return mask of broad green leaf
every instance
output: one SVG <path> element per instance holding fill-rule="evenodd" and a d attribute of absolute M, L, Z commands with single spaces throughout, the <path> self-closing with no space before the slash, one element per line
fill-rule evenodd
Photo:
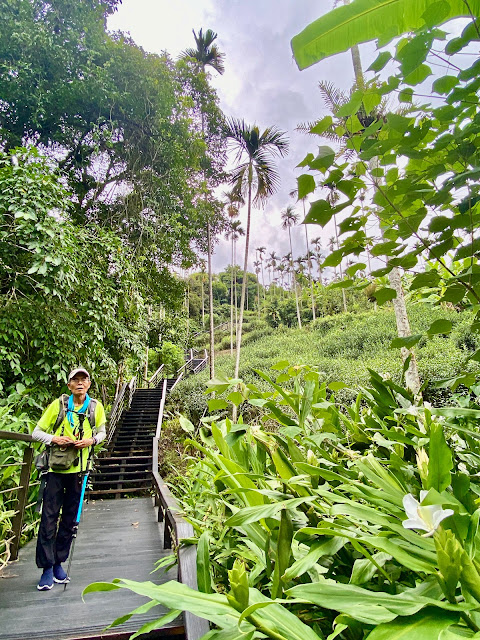
<path fill-rule="evenodd" d="M 209 535 L 208 531 L 204 531 L 198 540 L 197 545 L 197 554 L 196 561 L 198 590 L 204 593 L 212 593 L 211 580 L 211 572 L 209 552 Z"/>
<path fill-rule="evenodd" d="M 296 561 L 285 571 L 284 578 L 286 582 L 301 576 L 312 568 L 322 556 L 333 556 L 346 544 L 347 540 L 346 538 L 334 537 L 321 542 L 315 542 L 305 556 Z"/>
<path fill-rule="evenodd" d="M 369 582 L 378 571 L 378 567 L 383 567 L 386 562 L 390 560 L 392 556 L 386 553 L 380 552 L 372 556 L 376 563 L 367 558 L 355 560 L 349 583 L 359 585 Z"/>
<path fill-rule="evenodd" d="M 310 133 L 315 134 L 321 135 L 333 124 L 333 120 L 331 116 L 326 116 L 312 127 L 310 130 Z"/>
<path fill-rule="evenodd" d="M 458 613 L 442 611 L 432 607 L 427 607 L 426 609 L 412 616 L 406 617 L 402 616 L 391 622 L 377 626 L 368 636 L 369 640 L 438 640 L 442 631 L 459 621 L 459 617 Z"/>
<path fill-rule="evenodd" d="M 415 614 L 425 607 L 432 606 L 450 611 L 458 611 L 469 609 L 468 605 L 457 605 L 420 596 L 410 596 L 406 594 L 391 595 L 384 592 L 375 592 L 356 586 L 337 583 L 331 580 L 325 580 L 321 582 L 298 585 L 288 590 L 286 594 L 294 598 L 302 599 L 325 608 L 331 609 L 344 613 L 361 622 L 376 625 L 392 621 L 399 615 L 410 616 Z"/>
<path fill-rule="evenodd" d="M 369 91 L 364 94 L 363 98 L 363 102 L 365 109 L 366 113 L 369 114 L 381 103 L 382 98 L 379 93 Z"/>
<path fill-rule="evenodd" d="M 423 336 L 420 334 L 416 334 L 414 335 L 405 337 L 401 337 L 393 339 L 390 344 L 390 348 L 401 348 L 406 347 L 404 348 L 410 349 L 418 343 Z"/>
<path fill-rule="evenodd" d="M 459 81 L 456 76 L 450 75 L 452 76 L 444 76 L 436 80 L 433 84 L 433 91 L 440 94 L 447 94 L 457 85 Z"/>
<path fill-rule="evenodd" d="M 290 362 L 287 360 L 283 360 L 276 363 L 270 367 L 273 370 L 283 371 L 283 370 L 289 366 L 290 366 Z"/>
<path fill-rule="evenodd" d="M 375 60 L 366 71 L 372 71 L 376 72 L 381 71 L 392 58 L 391 52 L 384 51 L 379 53 L 379 54 Z"/>
<path fill-rule="evenodd" d="M 346 387 L 347 385 L 344 383 L 340 381 L 334 381 L 330 383 L 329 382 L 328 386 L 331 390 L 335 392 L 340 390 Z"/>
<path fill-rule="evenodd" d="M 413 89 L 409 88 L 404 88 L 406 89 L 401 90 L 398 97 L 400 103 L 412 103 L 413 99 Z"/>
<path fill-rule="evenodd" d="M 433 422 L 430 428 L 429 456 L 427 486 L 428 489 L 433 488 L 440 492 L 444 491 L 450 484 L 451 480 L 451 471 L 453 467 L 452 456 L 452 452 L 446 442 L 442 425 L 437 422 Z"/>
<path fill-rule="evenodd" d="M 335 154 L 334 150 L 327 146 L 320 146 L 317 155 L 314 159 L 310 164 L 310 168 L 317 170 L 326 171 L 333 163 L 335 158 Z"/>
<path fill-rule="evenodd" d="M 185 416 L 181 415 L 179 415 L 179 422 L 182 429 L 188 433 L 194 433 L 195 429 L 195 428 L 191 421 L 186 418 Z"/>
<path fill-rule="evenodd" d="M 362 102 L 363 92 L 356 90 L 358 91 L 354 91 L 347 103 L 343 104 L 336 113 L 337 118 L 347 118 L 354 115 L 358 113 L 359 109 L 361 108 Z"/>
<path fill-rule="evenodd" d="M 228 407 L 228 403 L 223 399 L 219 398 L 214 398 L 207 401 L 208 407 L 210 412 L 219 410 L 223 410 L 227 408 Z"/>
<path fill-rule="evenodd" d="M 434 287 L 438 284 L 440 280 L 440 276 L 437 271 L 433 270 L 416 275 L 409 287 L 410 290 L 416 290 L 420 288 L 427 287 Z"/>
<path fill-rule="evenodd" d="M 328 201 L 322 199 L 315 201 L 310 204 L 310 208 L 305 219 L 305 222 L 311 224 L 320 224 L 323 228 L 331 219 L 336 211 L 332 207 Z"/>
<path fill-rule="evenodd" d="M 243 396 L 240 392 L 236 391 L 234 391 L 227 396 L 227 400 L 237 406 L 238 406 L 244 401 L 244 397 Z M 219 408 L 221 407 L 216 407 Z"/>
<path fill-rule="evenodd" d="M 217 593 L 211 594 L 202 593 L 176 581 L 172 581 L 159 585 L 149 582 L 139 582 L 123 579 L 112 583 L 93 583 L 84 589 L 82 596 L 97 591 L 104 591 L 121 588 L 126 588 L 140 595 L 151 599 L 171 609 L 181 609 L 208 620 L 222 627 L 232 627 L 238 620 L 240 614 L 229 605 L 226 596 Z"/>
<path fill-rule="evenodd" d="M 309 496 L 307 497 L 290 499 L 273 503 L 253 507 L 249 507 L 242 509 L 228 519 L 225 524 L 228 527 L 235 527 L 254 522 L 267 518 L 277 518 L 282 510 L 287 509 L 294 509 L 301 504 L 314 501 L 314 497 Z"/>
<path fill-rule="evenodd" d="M 396 291 L 391 288 L 386 287 L 379 289 L 375 290 L 373 294 L 378 304 L 384 304 L 385 302 L 390 301 L 396 298 Z"/>
<path fill-rule="evenodd" d="M 161 628 L 168 625 L 181 615 L 181 610 L 173 609 L 164 615 L 156 619 L 157 620 L 150 621 L 141 626 L 135 633 L 130 636 L 129 640 L 132 640 L 150 632 Z"/>
<path fill-rule="evenodd" d="M 298 199 L 301 200 L 314 191 L 316 187 L 315 181 L 312 175 L 308 174 L 302 174 L 297 178 L 298 188 Z"/>
<path fill-rule="evenodd" d="M 428 335 L 446 334 L 450 333 L 453 327 L 453 323 L 451 321 L 444 319 L 440 319 L 433 322 L 428 329 L 427 332 Z"/>
<path fill-rule="evenodd" d="M 303 69 L 327 57 L 350 49 L 353 45 L 377 39 L 383 44 L 404 33 L 414 31 L 424 26 L 427 19 L 429 27 L 441 24 L 454 17 L 469 15 L 468 5 L 475 15 L 479 15 L 480 5 L 478 0 L 465 3 L 461 0 L 448 0 L 448 11 L 427 12 L 432 5 L 437 4 L 437 0 L 355 0 L 347 6 L 340 6 L 321 17 L 309 25 L 299 34 L 292 39 L 291 44 L 294 56 L 299 68 Z"/>

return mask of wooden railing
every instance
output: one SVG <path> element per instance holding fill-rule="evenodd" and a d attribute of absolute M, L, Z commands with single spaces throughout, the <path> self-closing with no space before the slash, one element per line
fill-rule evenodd
<path fill-rule="evenodd" d="M 178 564 L 178 580 L 193 589 L 197 590 L 196 553 L 196 545 L 190 545 L 186 546 L 181 544 L 182 539 L 194 537 L 193 527 L 180 515 L 182 510 L 159 473 L 159 443 L 161 432 L 167 385 L 166 379 L 163 384 L 163 389 L 157 424 L 156 433 L 153 439 L 152 474 L 152 481 L 155 503 L 158 510 L 158 522 L 164 523 L 164 549 L 176 549 Z M 198 617 L 188 612 L 184 612 L 185 640 L 197 640 L 209 631 L 209 623 L 205 620 Z"/>
<path fill-rule="evenodd" d="M 25 510 L 34 506 L 35 502 L 27 504 L 29 489 L 36 484 L 40 483 L 30 483 L 31 469 L 34 454 L 34 450 L 32 446 L 28 446 L 24 449 L 22 463 L 16 462 L 12 464 L 0 465 L 0 468 L 5 467 L 20 466 L 21 468 L 19 483 L 17 486 L 0 490 L 0 494 L 7 495 L 16 492 L 16 502 L 11 524 L 11 530 L 7 534 L 8 537 L 0 542 L 0 556 L 5 555 L 5 562 L 18 559 L 18 553 L 23 527 Z M 23 441 L 32 444 L 32 435 L 5 431 L 0 431 L 0 441 Z"/>

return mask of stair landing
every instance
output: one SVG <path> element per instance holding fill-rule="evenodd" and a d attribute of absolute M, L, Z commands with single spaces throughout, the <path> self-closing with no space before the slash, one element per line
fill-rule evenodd
<path fill-rule="evenodd" d="M 130 612 L 148 600 L 125 589 L 88 594 L 82 602 L 81 593 L 85 587 L 96 581 L 110 581 L 115 578 L 126 578 L 138 581 L 151 581 L 159 584 L 178 577 L 176 566 L 166 574 L 161 571 L 151 573 L 157 560 L 173 553 L 163 549 L 162 535 L 151 498 L 135 498 L 116 501 L 109 500 L 92 502 L 86 505 L 75 546 L 71 570 L 71 581 L 64 592 L 64 585 L 55 584 L 51 591 L 39 591 L 35 588 L 41 573 L 35 565 L 35 540 L 30 542 L 20 552 L 19 560 L 8 565 L 0 574 L 0 607 L 1 613 L 0 640 L 22 640 L 29 638 L 48 640 L 81 640 L 86 639 L 125 640 L 142 625 L 163 615 L 167 610 L 159 605 L 145 614 L 132 617 L 128 622 L 108 630 L 103 630 L 115 619 Z M 141 638 L 161 638 L 173 635 L 184 637 L 183 619 L 178 619 L 165 627 Z"/>

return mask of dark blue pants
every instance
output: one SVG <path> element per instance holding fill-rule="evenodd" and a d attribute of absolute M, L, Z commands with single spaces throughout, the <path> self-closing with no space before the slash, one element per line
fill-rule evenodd
<path fill-rule="evenodd" d="M 36 554 L 36 563 L 39 568 L 46 568 L 65 561 L 68 557 L 72 541 L 81 491 L 81 474 L 77 473 L 62 474 L 49 471 L 43 498 L 42 514 L 37 541 Z M 60 510 L 62 514 L 58 525 Z"/>

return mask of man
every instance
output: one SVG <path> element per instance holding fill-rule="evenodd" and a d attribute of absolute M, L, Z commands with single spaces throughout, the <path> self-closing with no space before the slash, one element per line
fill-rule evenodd
<path fill-rule="evenodd" d="M 90 374 L 83 368 L 77 368 L 70 372 L 67 385 L 71 393 L 66 408 L 64 418 L 57 424 L 62 405 L 66 396 L 56 400 L 49 405 L 36 426 L 32 435 L 33 439 L 49 446 L 54 445 L 64 448 L 74 448 L 71 452 L 74 459 L 69 468 L 62 470 L 49 470 L 43 498 L 42 513 L 37 542 L 36 555 L 36 565 L 44 570 L 37 586 L 38 590 L 50 590 L 55 583 L 67 583 L 70 579 L 61 565 L 68 557 L 72 541 L 81 492 L 82 476 L 90 462 L 93 447 L 103 441 L 106 435 L 105 428 L 106 421 L 104 408 L 100 402 L 90 399 L 88 392 L 91 385 Z M 60 511 L 62 511 L 60 522 L 57 528 Z M 49 464 L 52 465 L 52 453 Z"/>

